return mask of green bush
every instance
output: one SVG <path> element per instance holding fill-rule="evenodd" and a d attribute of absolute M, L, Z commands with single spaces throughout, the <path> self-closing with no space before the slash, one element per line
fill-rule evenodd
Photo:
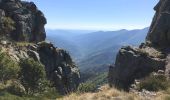
<path fill-rule="evenodd" d="M 82 93 L 87 92 L 94 92 L 96 90 L 96 86 L 93 84 L 89 82 L 84 83 L 80 84 L 78 88 L 78 92 Z"/>
<path fill-rule="evenodd" d="M 14 79 L 18 77 L 18 73 L 20 70 L 20 68 L 17 63 L 12 60 L 6 53 L 0 52 L 0 78 L 1 82 L 6 82 L 7 80 Z"/>
<path fill-rule="evenodd" d="M 55 89 L 57 88 L 52 87 L 48 89 L 47 90 L 47 91 L 41 94 L 40 97 L 44 98 L 44 100 L 50 100 L 48 99 L 53 100 L 54 99 L 55 100 L 56 98 L 60 98 L 61 96 L 57 90 Z"/>
<path fill-rule="evenodd" d="M 15 30 L 15 22 L 9 17 L 3 17 L 0 22 L 1 22 L 0 25 L 0 31 L 1 33 L 0 34 L 8 34 Z"/>
<path fill-rule="evenodd" d="M 20 82 L 15 81 L 10 83 L 12 84 L 6 88 L 7 91 L 12 94 L 19 96 L 23 96 L 25 93 L 25 89 L 22 85 L 21 83 L 20 85 Z"/>
<path fill-rule="evenodd" d="M 21 82 L 25 88 L 27 93 L 27 94 L 31 94 L 40 92 L 44 91 L 48 83 L 48 81 L 46 79 L 46 75 L 44 66 L 38 62 L 35 61 L 31 58 L 27 59 L 24 59 L 20 61 L 21 72 L 20 73 L 21 78 Z"/>
<path fill-rule="evenodd" d="M 169 85 L 169 81 L 167 80 L 166 76 L 162 75 L 155 75 L 151 74 L 148 78 L 147 76 L 144 80 L 142 80 L 138 86 L 139 91 L 140 90 L 145 89 L 151 91 L 153 91 L 166 90 Z"/>

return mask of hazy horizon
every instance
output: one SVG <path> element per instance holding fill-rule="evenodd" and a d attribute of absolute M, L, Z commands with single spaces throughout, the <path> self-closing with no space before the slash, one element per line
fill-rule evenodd
<path fill-rule="evenodd" d="M 68 31 L 95 31 L 93 32 L 98 31 L 116 31 L 125 30 L 129 31 L 134 30 L 141 30 L 147 28 L 149 28 L 149 26 L 145 26 L 147 27 L 141 28 L 127 29 L 109 29 L 111 30 L 107 29 L 102 29 L 104 30 L 100 29 L 99 30 L 93 29 L 63 29 L 55 28 L 57 29 L 53 28 L 55 29 L 45 28 L 47 30 L 54 31 L 59 30 L 63 31 L 61 30 Z"/>

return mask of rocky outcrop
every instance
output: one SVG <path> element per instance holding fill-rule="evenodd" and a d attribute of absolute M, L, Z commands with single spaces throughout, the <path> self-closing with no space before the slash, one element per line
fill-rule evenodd
<path fill-rule="evenodd" d="M 11 59 L 17 62 L 18 62 L 22 59 L 29 58 L 33 58 L 34 60 L 39 62 L 45 66 L 45 68 L 47 75 L 47 79 L 49 79 L 60 93 L 63 94 L 76 90 L 79 84 L 79 81 L 80 77 L 78 68 L 72 60 L 69 54 L 65 50 L 54 47 L 54 45 L 50 43 L 45 42 L 41 42 L 45 40 L 46 36 L 44 25 L 47 23 L 46 19 L 43 14 L 36 6 L 33 2 L 29 2 L 18 0 L 0 0 L 0 48 L 9 55 Z"/>
<path fill-rule="evenodd" d="M 37 9 L 36 5 L 32 2 L 28 2 L 17 0 L 0 0 L 0 18 L 7 17 L 11 18 L 15 23 L 15 30 L 10 34 L 12 38 L 18 41 L 38 42 L 46 40 L 45 39 L 46 37 L 46 35 L 45 31 L 44 26 L 47 22 L 46 19 L 41 11 Z"/>
<path fill-rule="evenodd" d="M 117 56 L 117 57 L 116 61 L 115 66 L 110 66 L 109 73 L 109 80 L 110 86 L 115 86 L 118 88 L 128 90 L 130 86 L 134 81 L 135 79 L 139 79 L 144 77 L 148 75 L 152 72 L 154 71 L 156 72 L 159 70 L 164 70 L 165 64 L 165 58 L 164 54 L 162 54 L 158 51 L 153 48 L 148 47 L 139 49 L 140 48 L 135 48 L 128 46 L 126 47 L 122 47 L 119 52 Z"/>
<path fill-rule="evenodd" d="M 10 57 L 15 61 L 19 62 L 21 58 L 22 59 L 27 58 L 32 58 L 37 61 L 43 64 L 45 67 L 47 75 L 47 77 L 53 84 L 56 88 L 61 94 L 65 94 L 76 90 L 79 84 L 80 75 L 77 67 L 73 61 L 72 60 L 70 56 L 65 50 L 54 47 L 53 44 L 45 42 L 41 42 L 37 44 L 30 44 L 23 46 L 23 45 L 21 46 L 14 43 L 5 43 L 1 42 L 0 46 L 4 52 L 7 52 Z"/>
<path fill-rule="evenodd" d="M 110 66 L 109 75 L 109 82 L 110 86 L 114 86 L 120 89 L 123 89 L 128 90 L 131 84 L 134 83 L 135 79 L 140 79 L 145 77 L 151 73 L 153 72 L 157 72 L 158 70 L 162 70 L 167 73 L 165 74 L 169 77 L 170 72 L 168 63 L 169 57 L 166 56 L 169 55 L 170 39 L 170 12 L 170 1 L 168 0 L 160 0 L 159 2 L 154 9 L 156 10 L 156 13 L 153 19 L 150 29 L 146 38 L 146 42 L 141 44 L 138 48 L 131 47 L 129 46 L 121 48 L 118 53 L 117 56 L 115 64 L 116 65 Z"/>
<path fill-rule="evenodd" d="M 40 62 L 46 66 L 47 75 L 50 80 L 52 80 L 52 81 L 57 88 L 61 93 L 68 93 L 72 91 L 76 90 L 79 84 L 80 74 L 79 76 L 79 71 L 75 64 L 72 60 L 69 54 L 65 51 L 61 49 L 56 49 L 52 44 L 44 42 L 38 44 L 37 51 L 39 55 L 40 59 Z"/>
<path fill-rule="evenodd" d="M 160 0 L 158 4 L 156 5 L 154 9 L 156 12 L 155 16 L 154 16 L 152 24 L 151 24 L 149 32 L 147 36 L 146 40 L 151 42 L 154 45 L 164 47 L 170 47 L 170 1 L 168 0 Z"/>

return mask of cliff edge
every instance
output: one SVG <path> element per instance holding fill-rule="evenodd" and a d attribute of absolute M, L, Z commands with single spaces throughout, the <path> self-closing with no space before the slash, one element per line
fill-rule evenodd
<path fill-rule="evenodd" d="M 20 62 L 21 59 L 33 58 L 36 61 L 40 63 L 45 66 L 45 70 L 47 75 L 47 79 L 52 83 L 61 94 L 63 94 L 74 91 L 76 90 L 79 84 L 80 75 L 79 74 L 79 70 L 78 68 L 72 60 L 72 59 L 69 54 L 69 53 L 62 49 L 56 48 L 53 44 L 45 42 L 46 36 L 46 34 L 44 26 L 47 22 L 47 21 L 44 15 L 36 6 L 33 2 L 29 2 L 18 0 L 0 0 L 0 43 L 1 51 L 2 51 L 9 55 L 12 60 L 16 62 Z"/>
<path fill-rule="evenodd" d="M 115 65 L 110 66 L 109 73 L 108 78 L 109 76 L 109 82 L 110 86 L 114 86 L 120 89 L 123 89 L 128 90 L 131 85 L 137 78 L 137 80 L 143 78 L 147 76 L 151 73 L 154 72 L 163 71 L 166 76 L 169 77 L 169 69 L 167 65 L 169 65 L 168 57 L 170 44 L 170 31 L 169 33 L 170 26 L 170 22 L 169 24 L 170 18 L 170 1 L 168 0 L 160 0 L 158 4 L 156 5 L 154 9 L 155 9 L 156 13 L 153 19 L 150 29 L 146 38 L 146 42 L 141 44 L 138 48 L 133 47 L 129 46 L 123 47 L 118 52 L 116 60 Z"/>

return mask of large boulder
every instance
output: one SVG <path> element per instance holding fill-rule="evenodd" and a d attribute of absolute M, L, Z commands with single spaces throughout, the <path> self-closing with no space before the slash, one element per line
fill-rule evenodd
<path fill-rule="evenodd" d="M 46 37 L 46 35 L 44 26 L 47 22 L 46 19 L 43 14 L 36 6 L 33 2 L 29 2 L 17 0 L 2 0 L 0 3 L 0 9 L 4 10 L 4 11 L 6 15 L 5 17 L 9 17 L 14 20 L 16 29 L 15 31 L 11 33 L 11 37 L 16 40 L 19 41 L 37 42 L 44 41 Z"/>
<path fill-rule="evenodd" d="M 148 48 L 138 49 L 140 48 L 135 48 L 128 46 L 126 47 L 122 47 L 119 52 L 117 56 L 117 57 L 116 61 L 115 66 L 110 66 L 109 73 L 109 80 L 110 86 L 115 86 L 120 89 L 123 89 L 128 90 L 130 85 L 134 82 L 135 79 L 139 79 L 144 77 L 148 75 L 152 72 L 160 70 L 164 70 L 165 62 L 164 55 L 162 54 L 158 51 L 152 48 L 146 47 Z"/>

